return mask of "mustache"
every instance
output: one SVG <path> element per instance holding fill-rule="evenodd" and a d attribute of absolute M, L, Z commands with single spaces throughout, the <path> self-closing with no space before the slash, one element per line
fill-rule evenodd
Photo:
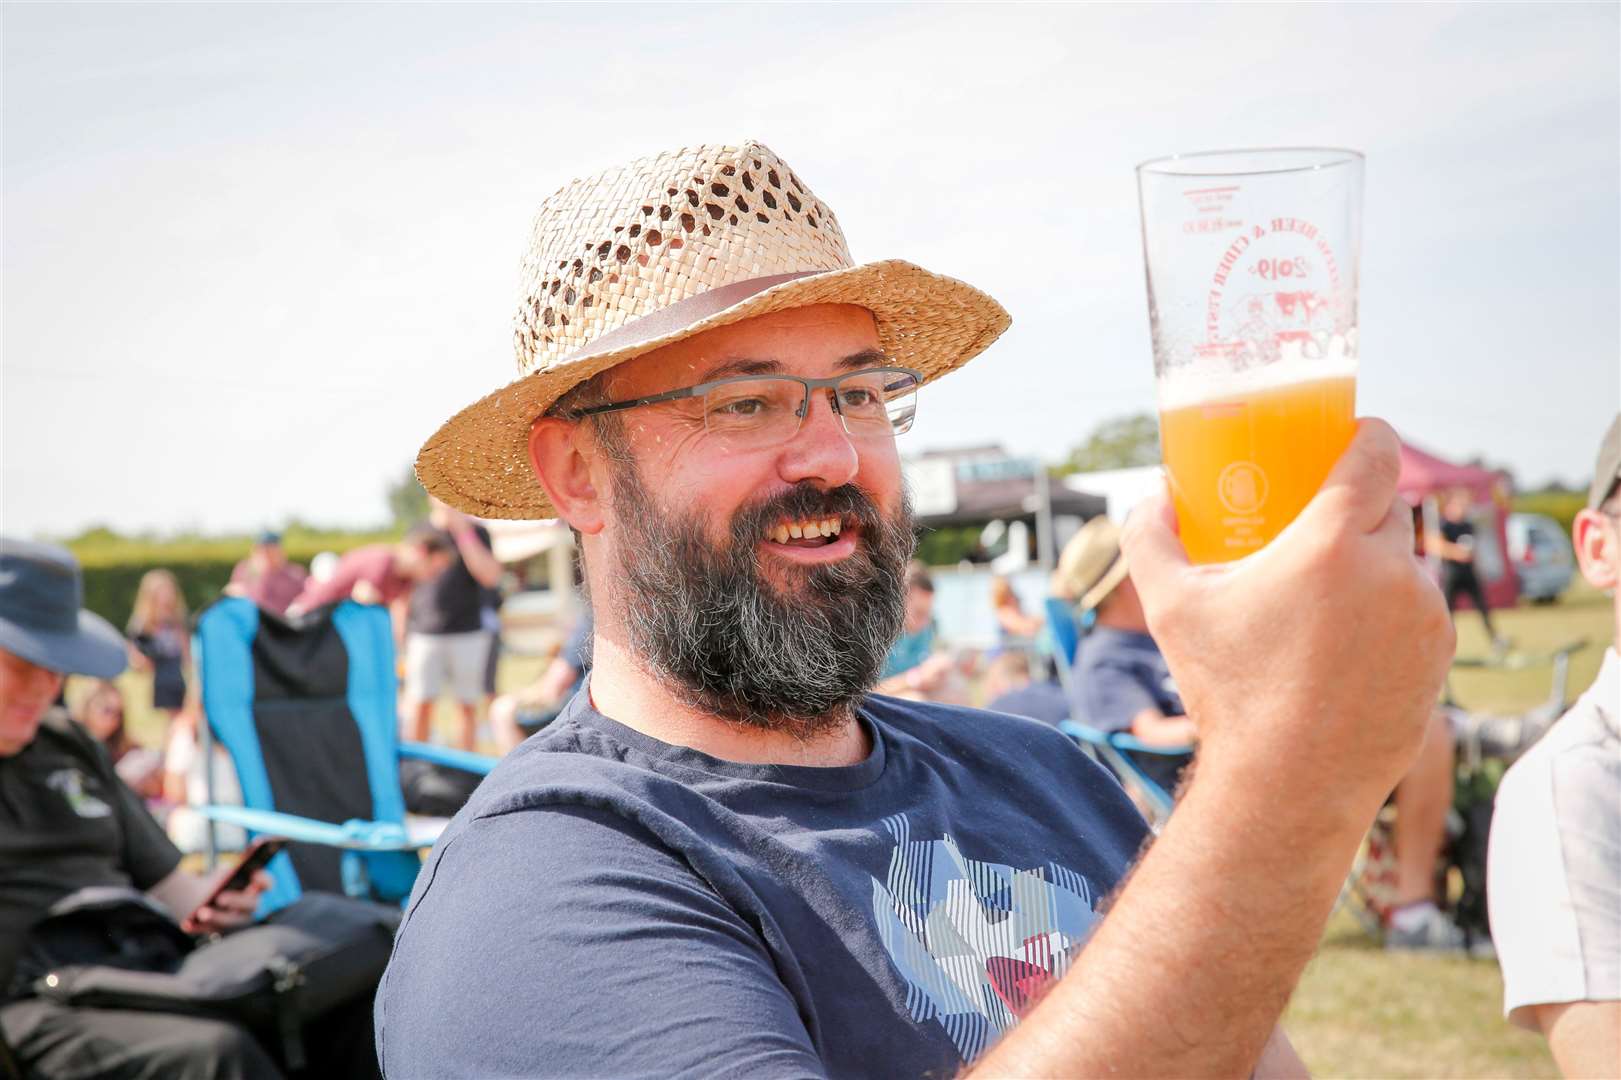
<path fill-rule="evenodd" d="M 870 534 L 877 531 L 883 523 L 879 509 L 870 495 L 856 485 L 850 484 L 827 490 L 818 489 L 812 482 L 805 481 L 791 489 L 740 510 L 734 517 L 732 531 L 734 540 L 740 544 L 752 545 L 765 539 L 771 529 L 784 519 L 836 517 L 855 520 L 864 531 Z"/>

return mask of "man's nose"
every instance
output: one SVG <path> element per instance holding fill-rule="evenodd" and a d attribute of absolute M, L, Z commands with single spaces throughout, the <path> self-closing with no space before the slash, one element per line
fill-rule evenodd
<path fill-rule="evenodd" d="M 784 481 L 792 485 L 809 480 L 817 483 L 825 489 L 832 489 L 853 481 L 859 470 L 859 454 L 844 427 L 842 418 L 835 413 L 827 392 L 817 391 L 811 395 L 807 413 L 793 439 L 787 443 L 780 458 L 779 470 Z"/>

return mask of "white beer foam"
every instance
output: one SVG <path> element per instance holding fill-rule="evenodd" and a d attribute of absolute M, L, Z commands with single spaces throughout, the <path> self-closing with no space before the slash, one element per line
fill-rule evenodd
<path fill-rule="evenodd" d="M 1298 343 L 1285 343 L 1285 353 L 1279 360 L 1240 370 L 1215 365 L 1174 370 L 1156 380 L 1159 410 L 1165 411 L 1211 403 L 1315 381 L 1356 377 L 1358 366 L 1357 357 L 1346 354 L 1342 343 L 1336 340 L 1326 356 L 1308 358 L 1301 356 Z"/>

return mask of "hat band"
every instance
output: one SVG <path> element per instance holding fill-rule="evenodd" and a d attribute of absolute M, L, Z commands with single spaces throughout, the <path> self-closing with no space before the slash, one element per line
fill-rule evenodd
<path fill-rule="evenodd" d="M 813 270 L 760 277 L 727 284 L 684 299 L 640 317 L 602 335 L 556 362 L 553 366 L 579 361 L 598 355 L 640 345 L 685 329 L 695 323 L 723 311 L 752 296 L 780 284 L 806 277 L 832 272 L 828 270 Z"/>

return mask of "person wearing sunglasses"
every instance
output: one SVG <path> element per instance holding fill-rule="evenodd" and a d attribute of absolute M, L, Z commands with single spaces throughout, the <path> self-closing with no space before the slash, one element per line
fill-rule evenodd
<path fill-rule="evenodd" d="M 141 745 L 130 736 L 126 728 L 124 698 L 117 684 L 109 679 L 97 679 L 79 701 L 73 715 L 75 720 L 104 747 L 119 777 L 138 795 L 149 800 L 161 797 L 163 778 L 163 755 L 158 751 Z"/>

